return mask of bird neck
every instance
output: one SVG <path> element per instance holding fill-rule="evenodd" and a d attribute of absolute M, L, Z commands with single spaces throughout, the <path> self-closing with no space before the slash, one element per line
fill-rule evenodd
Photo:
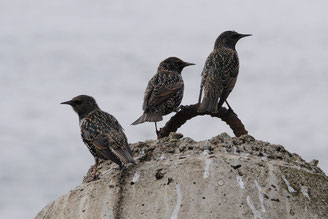
<path fill-rule="evenodd" d="M 232 43 L 228 44 L 228 43 L 222 41 L 222 39 L 218 39 L 215 41 L 214 50 L 222 49 L 225 48 L 235 50 L 235 45 L 237 44 Z"/>
<path fill-rule="evenodd" d="M 215 46 L 214 51 L 220 52 L 220 51 L 224 52 L 235 53 L 237 52 L 233 46 L 233 48 L 225 46 L 220 46 L 222 47 L 218 47 L 216 48 Z"/>
<path fill-rule="evenodd" d="M 157 74 L 173 73 L 181 74 L 182 70 L 180 71 L 173 70 L 169 70 L 165 68 L 158 68 Z"/>
<path fill-rule="evenodd" d="M 168 72 L 169 70 L 165 67 L 160 65 L 158 68 L 157 72 L 159 73 L 160 72 Z"/>
<path fill-rule="evenodd" d="M 91 108 L 87 110 L 77 112 L 78 116 L 79 116 L 79 120 L 81 120 L 87 118 L 92 114 L 99 110 L 101 110 L 97 107 L 93 107 L 95 108 Z"/>

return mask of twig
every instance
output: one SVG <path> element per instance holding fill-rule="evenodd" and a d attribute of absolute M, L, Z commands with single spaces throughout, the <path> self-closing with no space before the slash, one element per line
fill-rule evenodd
<path fill-rule="evenodd" d="M 199 105 L 200 104 L 192 104 L 194 105 L 183 106 L 181 110 L 176 113 L 165 125 L 164 127 L 159 130 L 158 134 L 158 138 L 162 138 L 168 136 L 171 132 L 175 132 L 187 121 L 197 116 L 210 115 L 210 116 L 219 118 L 227 124 L 232 130 L 236 137 L 238 137 L 245 134 L 248 134 L 248 132 L 241 121 L 234 112 L 223 107 L 219 109 L 218 113 L 206 113 L 208 112 L 201 113 L 197 112 Z"/>

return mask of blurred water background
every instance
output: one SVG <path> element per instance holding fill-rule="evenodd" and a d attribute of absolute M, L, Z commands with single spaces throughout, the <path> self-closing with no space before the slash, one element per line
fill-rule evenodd
<path fill-rule="evenodd" d="M 185 92 L 183 104 L 194 104 L 198 98 L 201 71 L 206 58 L 212 49 L 216 38 L 222 31 L 232 29 L 242 33 L 252 33 L 252 37 L 242 39 L 237 45 L 241 64 L 239 77 L 236 87 L 229 98 L 229 102 L 242 120 L 251 135 L 258 139 L 284 145 L 288 150 L 300 154 L 305 160 L 319 159 L 319 166 L 327 173 L 328 169 L 327 150 L 328 76 L 327 51 L 328 27 L 327 2 L 299 0 L 285 1 L 195 1 L 143 1 L 80 0 L 36 1 L 0 0 L 0 148 L 0 218 L 31 218 L 48 203 L 78 185 L 94 159 L 80 139 L 77 116 L 70 107 L 58 104 L 80 94 L 93 95 L 102 109 L 115 115 L 125 129 L 130 143 L 155 138 L 154 125 L 148 123 L 133 127 L 128 125 L 140 116 L 144 89 L 148 81 L 156 71 L 159 62 L 170 56 L 176 56 L 198 65 L 184 69 Z M 200 117 L 188 122 L 178 131 L 197 140 L 204 140 L 223 132 L 232 133 L 224 123 L 209 117 Z"/>

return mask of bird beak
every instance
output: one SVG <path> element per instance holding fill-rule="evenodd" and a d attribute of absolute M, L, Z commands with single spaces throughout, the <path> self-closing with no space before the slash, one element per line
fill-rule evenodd
<path fill-rule="evenodd" d="M 63 102 L 60 104 L 65 104 L 73 106 L 74 104 L 74 102 L 72 101 L 65 101 L 67 102 Z"/>
<path fill-rule="evenodd" d="M 240 34 L 239 37 L 239 39 L 250 36 L 252 36 L 252 34 Z"/>
<path fill-rule="evenodd" d="M 192 65 L 196 65 L 193 63 L 184 62 L 184 67 Z"/>

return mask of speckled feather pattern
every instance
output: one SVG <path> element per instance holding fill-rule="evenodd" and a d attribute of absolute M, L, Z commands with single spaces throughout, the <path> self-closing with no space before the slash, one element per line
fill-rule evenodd
<path fill-rule="evenodd" d="M 125 155 L 131 155 L 131 151 L 129 147 L 127 139 L 123 131 L 123 129 L 115 117 L 99 109 L 96 109 L 80 120 L 80 126 L 82 139 L 92 154 L 96 158 L 107 159 L 111 160 L 119 165 L 126 162 L 125 160 L 119 157 L 116 153 L 116 151 L 120 151 Z"/>
<path fill-rule="evenodd" d="M 145 93 L 144 99 L 143 110 L 145 110 L 145 113 L 152 112 L 159 112 L 163 115 L 166 115 L 174 111 L 176 111 L 181 102 L 183 97 L 184 87 L 184 83 L 182 78 L 181 73 L 172 71 L 164 70 L 159 70 L 152 78 L 148 83 Z"/>
<path fill-rule="evenodd" d="M 145 92 L 144 97 L 143 108 L 144 112 L 137 120 L 132 123 L 132 125 L 140 124 L 146 122 L 155 122 L 155 127 L 157 122 L 163 120 L 163 116 L 168 114 L 174 111 L 177 112 L 183 97 L 184 83 L 181 74 L 182 71 L 186 66 L 195 65 L 192 63 L 185 62 L 180 59 L 176 57 L 169 57 L 160 63 L 157 72 L 151 79 L 148 83 Z"/>
<path fill-rule="evenodd" d="M 207 59 L 202 73 L 202 79 L 201 86 L 204 90 L 204 96 L 217 103 L 218 98 L 222 98 L 222 103 L 228 97 L 234 86 L 236 82 L 238 74 L 239 68 L 239 61 L 237 51 L 230 48 L 223 47 L 214 49 Z"/>

